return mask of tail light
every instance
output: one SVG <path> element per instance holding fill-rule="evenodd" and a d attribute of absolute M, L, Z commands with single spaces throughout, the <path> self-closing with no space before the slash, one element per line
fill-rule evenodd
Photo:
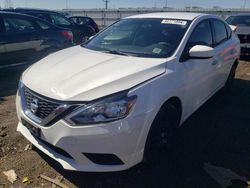
<path fill-rule="evenodd" d="M 73 33 L 70 31 L 64 31 L 62 32 L 63 36 L 64 36 L 68 39 L 72 41 L 73 41 Z"/>

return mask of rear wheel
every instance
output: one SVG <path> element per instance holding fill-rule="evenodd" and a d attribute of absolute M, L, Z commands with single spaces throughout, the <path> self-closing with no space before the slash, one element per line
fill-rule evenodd
<path fill-rule="evenodd" d="M 236 71 L 238 63 L 238 61 L 236 61 L 233 65 L 230 72 L 224 87 L 225 90 L 228 90 L 232 87 L 235 76 Z"/>
<path fill-rule="evenodd" d="M 176 107 L 174 105 L 170 104 L 166 104 L 161 108 L 154 121 L 149 132 L 148 137 L 146 143 L 144 155 L 144 162 L 153 164 L 161 161 L 165 159 L 167 156 L 169 149 L 173 147 L 173 143 L 176 132 L 178 128 L 179 120 L 178 112 Z"/>

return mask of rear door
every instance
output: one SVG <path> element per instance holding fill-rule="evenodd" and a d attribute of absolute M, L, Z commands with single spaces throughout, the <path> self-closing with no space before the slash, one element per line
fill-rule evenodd
<path fill-rule="evenodd" d="M 5 37 L 7 39 L 5 47 L 6 52 L 6 56 L 8 59 L 10 63 L 27 63 L 34 58 L 39 50 L 41 42 L 36 24 L 28 17 L 21 16 L 17 15 L 5 15 L 3 18 L 4 25 L 6 30 Z"/>
<path fill-rule="evenodd" d="M 236 57 L 237 57 L 237 47 L 234 43 L 233 40 L 230 40 L 232 37 L 231 29 L 227 28 L 228 27 L 223 21 L 215 19 L 214 20 L 213 18 L 212 23 L 214 38 L 214 47 L 216 54 L 214 58 L 213 67 L 214 65 L 215 70 L 213 80 L 214 88 L 219 88 L 225 84 L 227 78 L 230 71 L 231 67 L 234 62 Z"/>

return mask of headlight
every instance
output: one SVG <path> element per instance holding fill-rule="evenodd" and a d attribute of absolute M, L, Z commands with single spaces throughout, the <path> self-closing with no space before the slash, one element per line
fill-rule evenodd
<path fill-rule="evenodd" d="M 127 97 L 127 92 L 125 93 L 119 93 L 95 102 L 91 104 L 79 107 L 75 111 L 65 118 L 65 120 L 74 126 L 89 124 L 93 124 L 106 122 L 113 121 L 120 119 L 121 119 L 127 116 L 135 104 L 137 96 Z"/>

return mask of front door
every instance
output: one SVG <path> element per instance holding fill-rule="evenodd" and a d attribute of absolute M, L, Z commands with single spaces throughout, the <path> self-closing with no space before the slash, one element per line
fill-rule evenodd
<path fill-rule="evenodd" d="M 209 20 L 205 20 L 198 24 L 191 35 L 187 43 L 182 56 L 181 60 L 184 65 L 186 71 L 185 75 L 186 81 L 186 101 L 188 101 L 188 108 L 192 111 L 199 107 L 212 93 L 214 89 L 213 77 L 215 73 L 214 58 L 200 59 L 195 59 L 189 56 L 189 50 L 196 45 L 203 45 L 211 47 L 213 46 L 212 30 L 211 25 Z"/>

